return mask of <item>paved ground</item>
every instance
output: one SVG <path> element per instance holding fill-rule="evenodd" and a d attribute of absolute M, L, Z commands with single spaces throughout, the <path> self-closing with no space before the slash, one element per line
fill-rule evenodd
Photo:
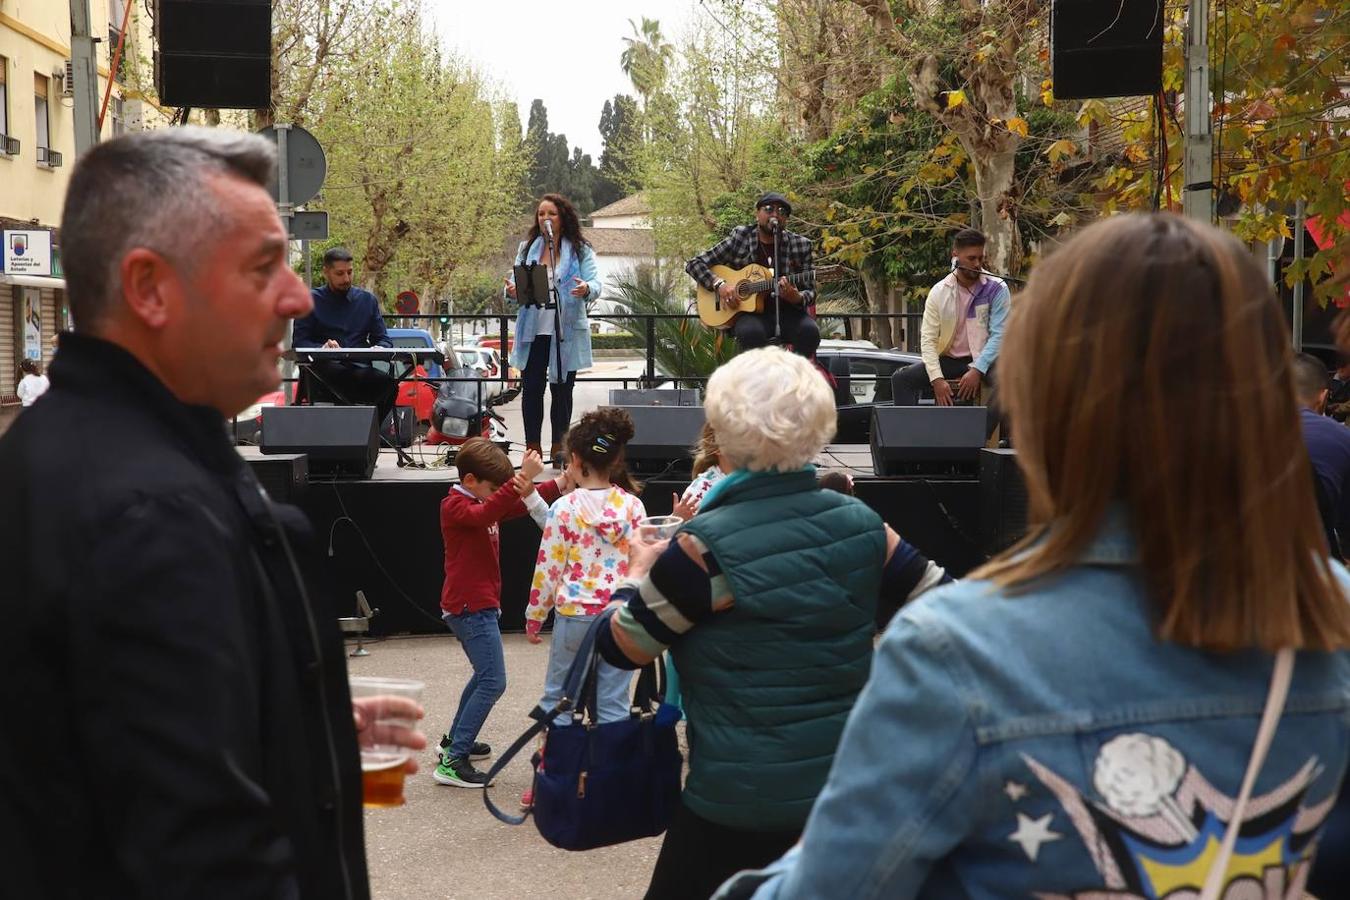
<path fill-rule="evenodd" d="M 453 714 L 461 690 L 471 670 L 455 638 L 446 636 L 393 638 L 369 645 L 370 657 L 348 659 L 350 673 L 418 678 L 426 682 L 424 731 L 432 746 L 419 759 L 423 770 L 407 780 L 405 807 L 366 810 L 366 845 L 375 900 L 417 900 L 555 897 L 569 900 L 642 897 L 659 850 L 659 838 L 581 853 L 564 851 L 546 845 L 531 822 L 514 828 L 500 823 L 485 809 L 481 791 L 442 786 L 431 780 L 435 746 Z M 527 716 L 542 692 L 548 644 L 529 645 L 522 634 L 504 637 L 508 678 L 507 692 L 495 708 L 479 738 L 502 750 L 531 724 Z M 493 802 L 513 812 L 529 778 L 528 758 L 517 758 L 492 790 Z"/>

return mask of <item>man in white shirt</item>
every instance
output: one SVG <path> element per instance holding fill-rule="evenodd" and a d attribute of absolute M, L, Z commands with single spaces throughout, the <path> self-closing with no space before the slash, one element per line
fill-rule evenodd
<path fill-rule="evenodd" d="M 951 406 L 955 397 L 965 400 L 978 400 L 983 386 L 988 382 L 1001 345 L 1010 299 L 1009 289 L 1001 279 L 983 271 L 986 236 L 974 229 L 963 229 L 954 236 L 952 254 L 954 271 L 931 288 L 925 303 L 920 342 L 923 361 L 899 370 L 892 375 L 894 405 L 917 405 L 922 394 L 930 393 L 938 405 Z M 958 380 L 955 392 L 948 380 Z"/>

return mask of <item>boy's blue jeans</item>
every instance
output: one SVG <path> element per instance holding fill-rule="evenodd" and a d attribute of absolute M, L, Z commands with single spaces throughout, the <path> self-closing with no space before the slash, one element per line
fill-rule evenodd
<path fill-rule="evenodd" d="M 447 754 L 450 758 L 466 758 L 491 710 L 506 689 L 506 677 L 503 647 L 499 627 L 499 610 L 494 608 L 460 615 L 444 613 L 442 618 L 457 637 L 473 669 L 473 674 L 464 688 L 456 714 L 448 733 L 451 739 Z"/>

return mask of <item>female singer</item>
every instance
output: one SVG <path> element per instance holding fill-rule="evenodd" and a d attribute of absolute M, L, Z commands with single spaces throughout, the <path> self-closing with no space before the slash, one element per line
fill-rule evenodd
<path fill-rule="evenodd" d="M 536 211 L 536 221 L 516 255 L 516 265 L 535 263 L 549 266 L 549 306 L 521 305 L 518 311 L 513 344 L 509 356 L 511 364 L 522 371 L 522 405 L 527 448 L 542 452 L 543 396 L 545 381 L 549 384 L 552 401 L 550 417 L 552 440 L 549 457 L 558 467 L 563 439 L 570 423 L 576 372 L 593 364 L 587 308 L 588 302 L 599 298 L 601 290 L 593 248 L 581 234 L 579 218 L 571 202 L 559 194 L 548 193 L 542 196 Z M 505 295 L 514 300 L 518 297 L 513 277 L 505 279 Z M 554 343 L 561 328 L 561 350 L 555 350 Z"/>

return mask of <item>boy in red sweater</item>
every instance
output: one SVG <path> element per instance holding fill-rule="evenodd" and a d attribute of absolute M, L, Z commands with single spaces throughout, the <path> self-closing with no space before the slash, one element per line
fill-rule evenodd
<path fill-rule="evenodd" d="M 530 514 L 539 522 L 547 516 L 548 504 L 557 499 L 566 485 L 563 476 L 535 487 L 533 480 L 544 468 L 538 452 L 529 450 L 517 475 L 504 451 L 483 438 L 474 438 L 464 443 L 455 460 L 461 482 L 451 487 L 440 508 L 440 523 L 445 552 L 445 577 L 441 598 L 442 617 L 461 643 L 474 672 L 463 690 L 454 720 L 441 741 L 440 762 L 432 775 L 438 783 L 467 788 L 484 788 L 487 775 L 474 769 L 471 760 L 489 757 L 491 747 L 475 740 L 492 708 L 505 690 L 506 679 L 503 648 L 499 629 L 501 578 L 499 560 L 499 521 Z"/>

